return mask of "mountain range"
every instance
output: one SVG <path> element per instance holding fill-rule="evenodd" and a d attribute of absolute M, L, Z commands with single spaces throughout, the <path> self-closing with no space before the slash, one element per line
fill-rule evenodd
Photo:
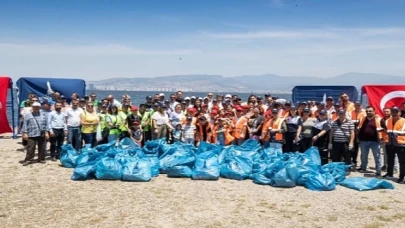
<path fill-rule="evenodd" d="M 177 75 L 148 78 L 113 78 L 96 81 L 88 81 L 88 89 L 113 90 L 148 91 L 175 91 L 180 90 L 185 91 L 206 92 L 210 91 L 215 92 L 253 92 L 290 92 L 294 86 L 301 85 L 353 85 L 360 89 L 362 85 L 369 84 L 405 84 L 405 76 L 399 76 L 370 73 L 357 73 L 353 72 L 331 77 L 325 78 L 302 76 L 281 76 L 273 74 L 257 75 L 249 75 L 230 77 L 224 77 L 220 75 Z"/>

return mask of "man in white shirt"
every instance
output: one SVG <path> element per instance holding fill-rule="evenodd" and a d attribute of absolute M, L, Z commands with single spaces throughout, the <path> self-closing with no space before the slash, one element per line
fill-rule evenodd
<path fill-rule="evenodd" d="M 114 99 L 113 95 L 108 95 L 107 98 L 108 102 L 109 100 L 109 105 L 114 105 L 118 108 L 121 108 L 122 106 L 122 104 L 120 102 L 115 99 Z"/>
<path fill-rule="evenodd" d="M 66 111 L 67 126 L 68 134 L 67 139 L 67 143 L 72 145 L 76 150 L 80 150 L 82 145 L 81 138 L 81 126 L 80 117 L 84 110 L 78 107 L 79 103 L 79 101 L 78 100 L 74 100 L 73 102 L 72 100 L 72 107 L 68 108 Z"/>

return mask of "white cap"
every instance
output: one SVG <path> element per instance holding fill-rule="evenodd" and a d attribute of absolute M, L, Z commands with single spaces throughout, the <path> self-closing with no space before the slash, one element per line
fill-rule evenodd
<path fill-rule="evenodd" d="M 204 97 L 204 101 L 206 99 L 210 99 L 208 97 Z"/>
<path fill-rule="evenodd" d="M 160 93 L 159 96 L 162 97 L 163 96 L 164 98 L 165 94 L 164 93 Z"/>
<path fill-rule="evenodd" d="M 30 106 L 35 107 L 41 107 L 41 104 L 39 102 L 35 102 Z"/>
<path fill-rule="evenodd" d="M 185 97 L 184 100 L 190 100 L 190 97 Z"/>
<path fill-rule="evenodd" d="M 196 97 L 195 96 L 191 96 L 191 99 L 196 99 Z"/>
<path fill-rule="evenodd" d="M 228 94 L 224 97 L 227 98 L 232 98 L 232 95 L 230 94 Z"/>

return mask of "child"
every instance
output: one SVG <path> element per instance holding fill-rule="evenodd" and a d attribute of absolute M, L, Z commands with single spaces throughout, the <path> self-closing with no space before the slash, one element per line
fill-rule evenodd
<path fill-rule="evenodd" d="M 172 133 L 173 137 L 173 141 L 176 142 L 181 142 L 182 136 L 182 126 L 181 124 L 177 124 L 175 127 L 175 128 Z"/>
<path fill-rule="evenodd" d="M 136 121 L 132 123 L 131 130 L 131 139 L 135 142 L 140 146 L 142 146 L 143 134 L 143 132 L 141 128 L 140 127 L 140 123 L 137 121 Z"/>
<path fill-rule="evenodd" d="M 195 138 L 196 128 L 194 124 L 192 124 L 193 118 L 191 117 L 187 117 L 186 122 L 187 120 L 186 124 L 183 125 L 183 139 L 184 143 L 189 144 L 195 145 L 194 144 L 195 142 Z"/>
<path fill-rule="evenodd" d="M 218 144 L 223 146 L 230 145 L 234 139 L 234 138 L 230 133 L 231 120 L 224 118 L 220 118 L 222 119 L 219 119 L 216 127 L 216 131 L 215 131 L 217 135 L 216 139 L 217 143 Z"/>

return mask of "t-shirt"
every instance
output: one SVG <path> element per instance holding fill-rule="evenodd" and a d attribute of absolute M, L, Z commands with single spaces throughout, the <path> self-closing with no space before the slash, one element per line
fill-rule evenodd
<path fill-rule="evenodd" d="M 302 126 L 302 120 L 300 116 L 294 116 L 296 117 L 288 116 L 285 120 L 287 127 L 287 132 L 293 133 L 297 132 L 298 127 L 301 126 Z"/>
<path fill-rule="evenodd" d="M 169 121 L 168 115 L 166 113 L 162 114 L 160 112 L 156 112 L 152 115 L 152 119 L 155 120 L 156 120 L 157 125 L 164 125 L 168 123 Z"/>
<path fill-rule="evenodd" d="M 182 119 L 186 117 L 185 116 L 183 112 L 178 113 L 174 112 L 173 111 L 170 115 L 170 120 L 173 126 L 175 126 L 179 124 L 182 124 Z"/>
<path fill-rule="evenodd" d="M 141 138 L 143 133 L 142 129 L 138 128 L 139 129 L 134 130 L 136 129 L 131 129 L 132 136 L 134 139 L 139 141 Z"/>
<path fill-rule="evenodd" d="M 301 135 L 305 138 L 309 138 L 313 137 L 313 135 L 312 128 L 314 127 L 316 120 L 315 118 L 307 118 L 307 120 L 303 120 L 302 125 L 302 131 Z"/>
<path fill-rule="evenodd" d="M 70 127 L 79 127 L 81 125 L 80 120 L 81 120 L 80 116 L 82 115 L 83 111 L 83 109 L 81 108 L 72 109 L 74 108 L 68 108 L 66 111 L 67 122 L 67 126 Z"/>
<path fill-rule="evenodd" d="M 376 128 L 375 119 L 375 118 L 368 120 L 366 117 L 362 125 L 362 126 L 359 130 L 359 132 L 358 137 L 360 141 L 371 141 L 378 142 L 379 140 L 378 132 Z M 381 119 L 380 124 L 382 128 L 386 128 L 386 125 L 383 119 Z"/>
<path fill-rule="evenodd" d="M 182 128 L 184 133 L 183 134 L 184 138 L 191 139 L 189 138 L 194 138 L 194 135 L 196 128 L 194 125 L 185 124 Z"/>

